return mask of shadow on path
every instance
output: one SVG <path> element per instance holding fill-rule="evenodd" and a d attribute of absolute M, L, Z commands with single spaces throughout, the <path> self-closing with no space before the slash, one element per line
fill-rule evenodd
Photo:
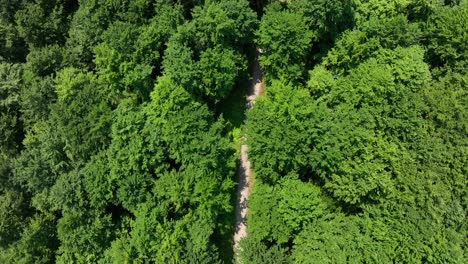
<path fill-rule="evenodd" d="M 234 251 L 239 250 L 239 241 L 247 235 L 246 228 L 246 218 L 248 211 L 247 201 L 251 191 L 251 174 L 252 176 L 251 165 L 247 157 L 248 146 L 244 144 L 241 146 L 240 153 L 240 164 L 237 171 L 237 181 L 238 183 L 237 192 L 235 214 L 234 243 Z M 248 90 L 246 108 L 247 110 L 252 108 L 255 102 L 255 100 L 263 91 L 263 74 L 258 62 L 258 56 L 261 51 L 257 48 L 252 70 L 252 74 L 253 78 L 252 83 Z M 244 137 L 241 141 L 245 141 Z"/>

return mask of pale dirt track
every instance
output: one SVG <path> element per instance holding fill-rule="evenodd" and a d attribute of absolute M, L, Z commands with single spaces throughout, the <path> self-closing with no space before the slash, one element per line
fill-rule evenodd
<path fill-rule="evenodd" d="M 252 176 L 251 166 L 247 155 L 248 145 L 242 144 L 240 151 L 240 164 L 237 171 L 237 183 L 238 181 L 235 215 L 234 245 L 234 251 L 239 250 L 239 241 L 247 235 L 246 228 L 246 218 L 248 211 L 247 203 L 251 188 L 251 174 Z M 255 100 L 263 91 L 263 75 L 260 67 L 258 61 L 259 50 L 257 48 L 256 56 L 253 64 L 252 71 L 253 80 L 251 85 L 248 90 L 246 108 L 248 110 L 253 107 Z M 245 142 L 245 137 L 241 140 Z"/>

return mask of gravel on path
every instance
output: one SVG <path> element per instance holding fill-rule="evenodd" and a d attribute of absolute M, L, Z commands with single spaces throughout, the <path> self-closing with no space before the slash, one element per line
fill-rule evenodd
<path fill-rule="evenodd" d="M 251 165 L 247 156 L 248 147 L 246 144 L 242 144 L 240 151 L 240 164 L 237 171 L 237 181 L 238 183 L 235 213 L 234 246 L 234 251 L 239 250 L 239 242 L 243 237 L 247 236 L 246 227 L 246 218 L 248 211 L 247 203 L 251 190 L 251 174 L 252 176 Z M 247 100 L 246 109 L 248 110 L 252 108 L 255 102 L 255 100 L 263 91 L 263 74 L 258 62 L 258 56 L 261 52 L 261 50 L 257 48 L 256 55 L 252 69 L 252 73 L 253 79 L 247 95 Z M 245 137 L 241 140 L 245 142 Z"/>

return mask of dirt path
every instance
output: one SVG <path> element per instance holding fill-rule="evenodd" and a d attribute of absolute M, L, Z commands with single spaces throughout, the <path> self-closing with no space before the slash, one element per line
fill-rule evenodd
<path fill-rule="evenodd" d="M 237 180 L 238 184 L 237 193 L 235 213 L 234 250 L 236 252 L 239 248 L 239 241 L 247 235 L 246 230 L 246 218 L 248 210 L 247 202 L 251 189 L 251 165 L 248 159 L 247 153 L 248 147 L 247 145 L 243 144 L 240 150 L 240 164 L 237 173 Z M 247 95 L 247 101 L 246 108 L 247 110 L 253 107 L 255 100 L 263 91 L 263 74 L 258 62 L 259 49 L 257 49 L 255 58 L 252 69 L 252 73 L 253 79 Z M 241 140 L 245 142 L 245 137 Z"/>

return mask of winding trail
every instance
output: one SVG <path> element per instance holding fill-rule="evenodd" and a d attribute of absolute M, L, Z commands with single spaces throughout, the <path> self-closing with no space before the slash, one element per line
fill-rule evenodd
<path fill-rule="evenodd" d="M 240 164 L 237 171 L 237 183 L 238 181 L 235 215 L 234 244 L 234 251 L 237 252 L 239 248 L 239 242 L 243 237 L 247 236 L 246 227 L 246 218 L 248 211 L 247 203 L 251 190 L 251 174 L 252 176 L 251 165 L 247 157 L 248 145 L 242 144 L 240 151 Z M 252 108 L 255 102 L 255 100 L 263 91 L 264 84 L 263 81 L 263 74 L 258 62 L 258 57 L 262 50 L 257 49 L 252 68 L 252 73 L 253 79 L 248 91 L 247 98 L 246 109 L 248 110 Z M 241 140 L 245 143 L 245 135 Z"/>

